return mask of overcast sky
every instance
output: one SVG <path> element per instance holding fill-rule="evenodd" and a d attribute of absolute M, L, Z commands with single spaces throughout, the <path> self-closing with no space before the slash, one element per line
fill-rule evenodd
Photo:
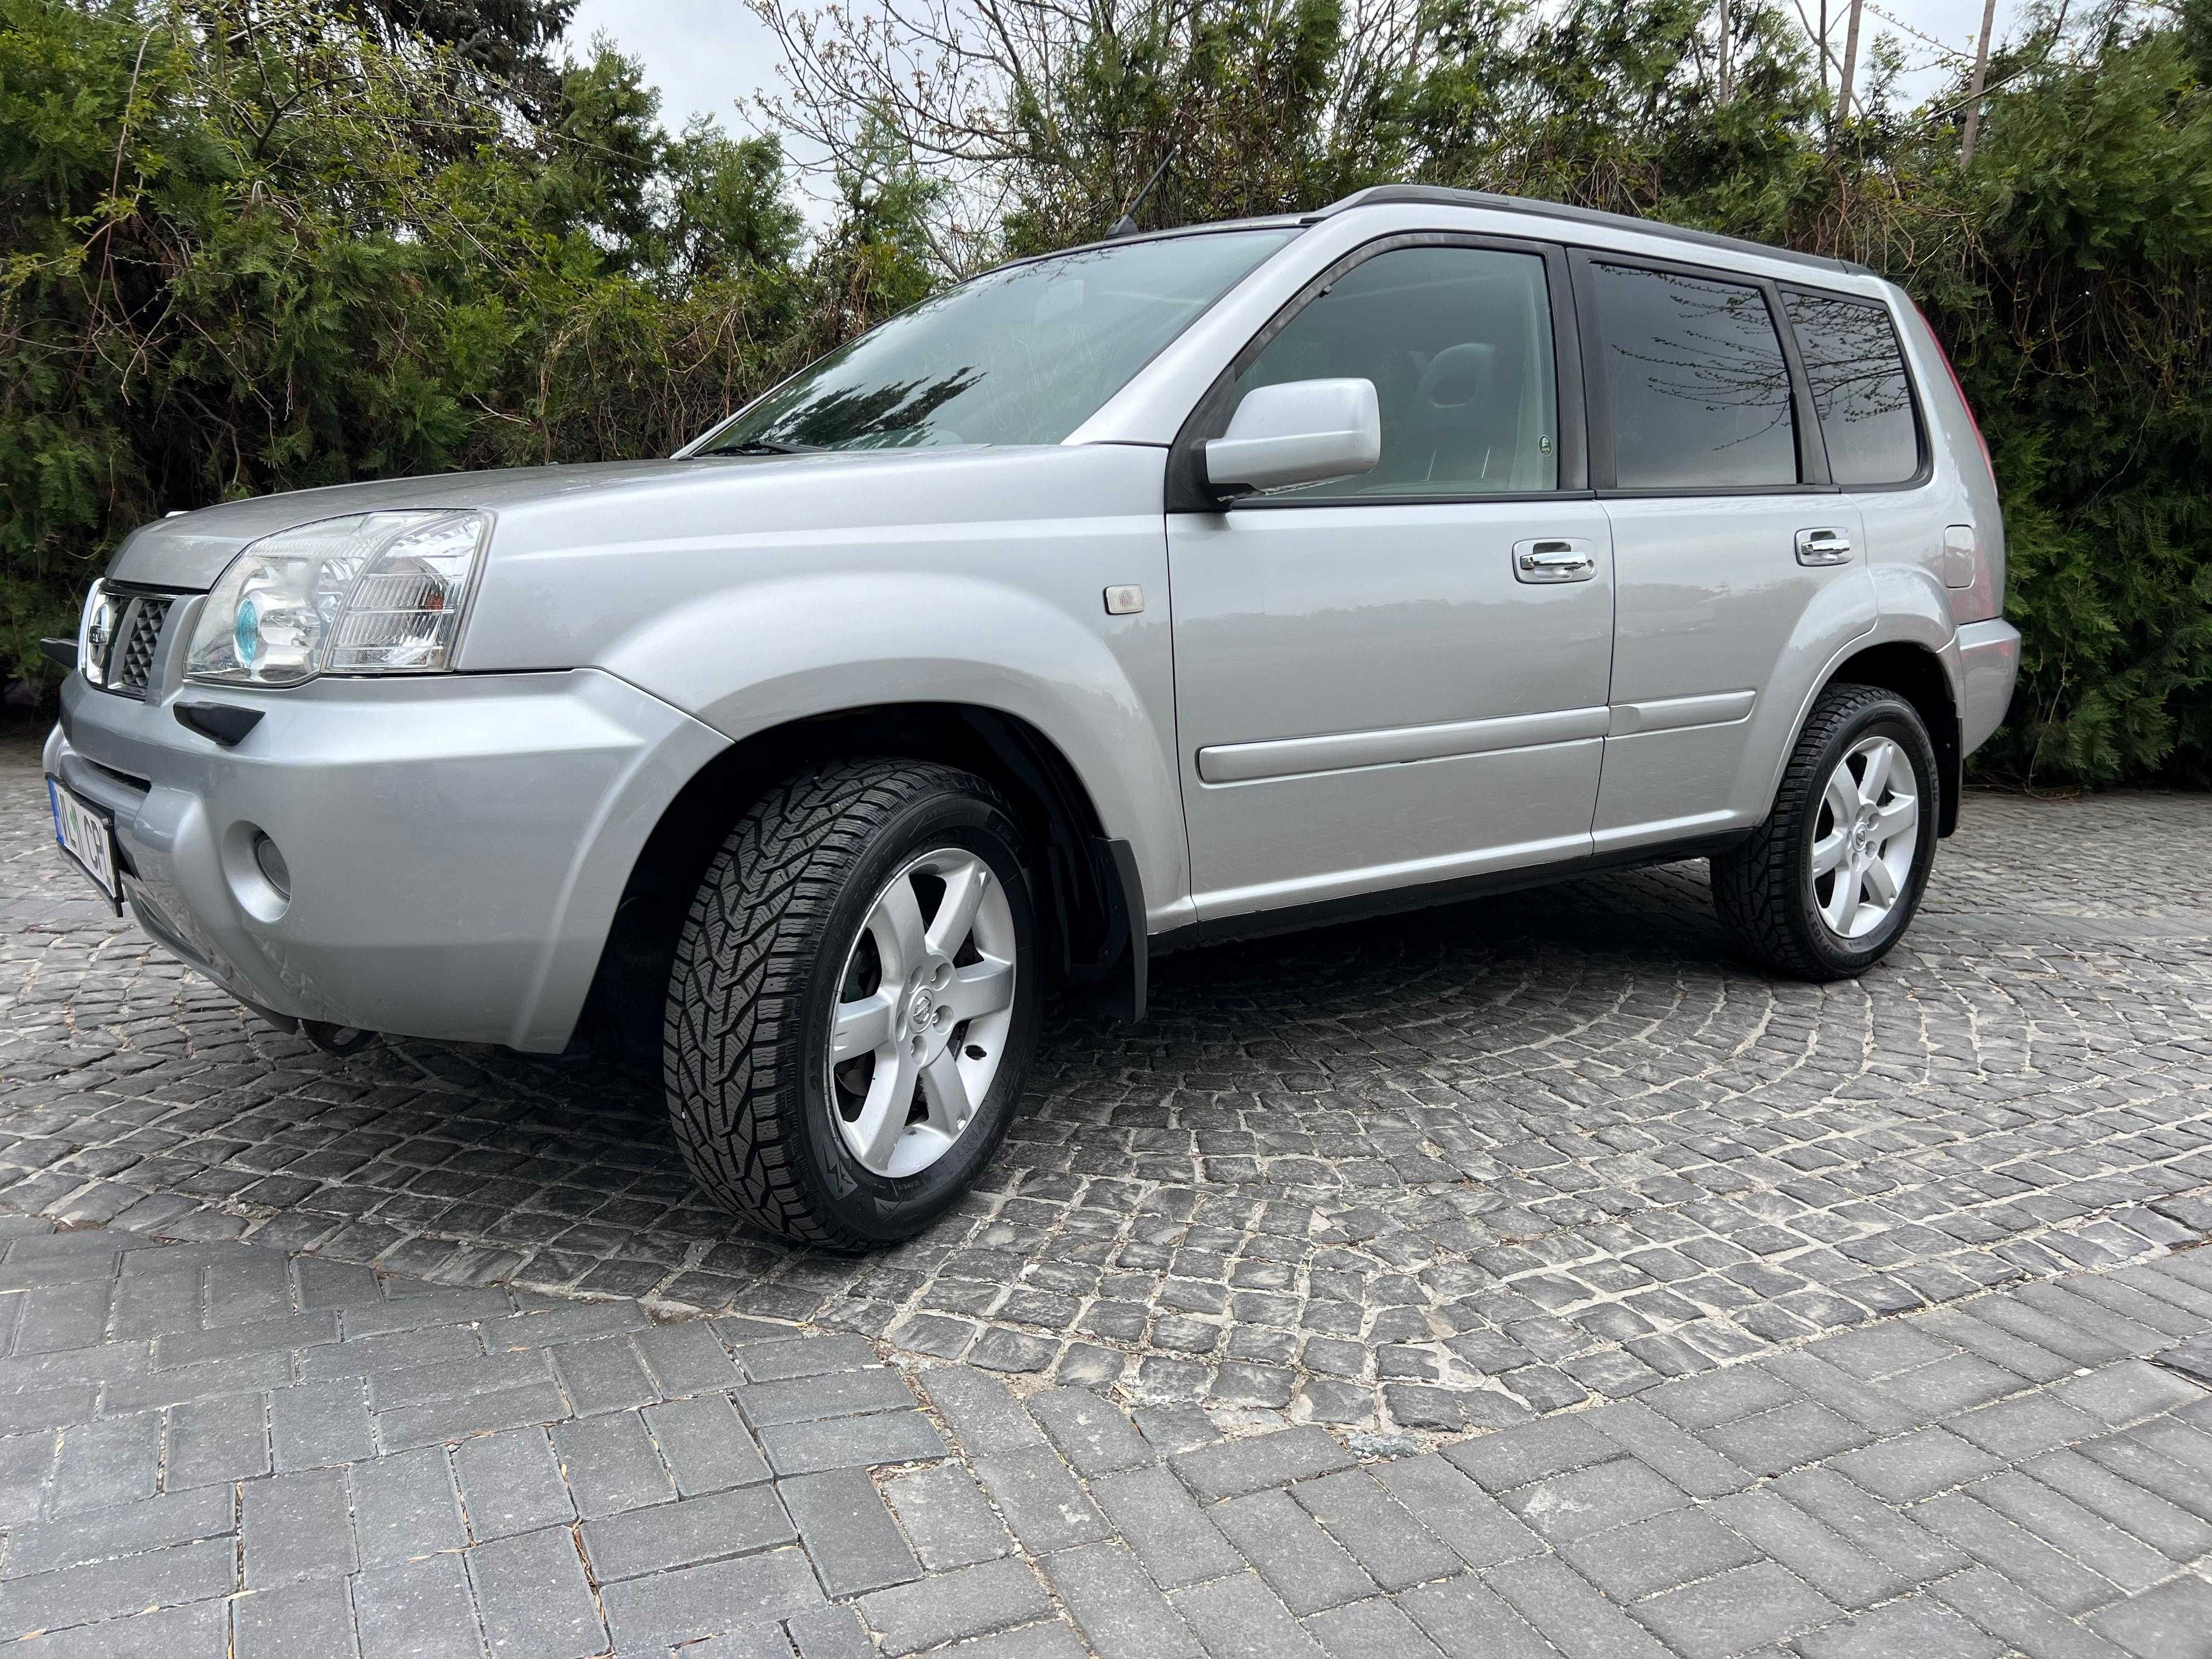
<path fill-rule="evenodd" d="M 627 53 L 641 60 L 648 76 L 663 94 L 663 122 L 673 131 L 694 113 L 713 114 L 733 131 L 747 127 L 754 94 L 774 89 L 776 47 L 769 32 L 739 0 L 580 0 L 570 36 L 579 50 L 598 32 L 605 32 Z M 1968 51 L 1979 24 L 1983 0 L 1896 0 L 1880 8 L 1888 17 L 1959 51 Z M 1923 90 L 1942 78 L 1938 50 L 1906 37 L 1907 60 L 1921 71 L 1912 76 L 1911 91 Z M 1998 36 L 2003 39 L 2014 20 L 2027 9 L 2023 0 L 1998 0 Z M 1862 30 L 1899 33 L 1869 6 Z M 1829 0 L 1832 15 L 1843 16 L 1846 0 Z M 1807 15 L 1817 15 L 1818 0 L 1802 0 Z M 1842 50 L 1842 29 L 1838 26 L 1833 37 L 1837 52 Z"/>

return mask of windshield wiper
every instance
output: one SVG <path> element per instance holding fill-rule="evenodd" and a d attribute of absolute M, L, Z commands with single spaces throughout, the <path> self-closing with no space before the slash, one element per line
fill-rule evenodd
<path fill-rule="evenodd" d="M 787 443 L 763 439 L 751 439 L 719 446 L 700 452 L 702 455 L 785 455 L 813 452 L 820 449 L 822 446 Z"/>

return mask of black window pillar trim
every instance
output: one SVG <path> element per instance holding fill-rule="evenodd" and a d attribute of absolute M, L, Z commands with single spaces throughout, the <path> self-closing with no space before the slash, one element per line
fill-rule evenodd
<path fill-rule="evenodd" d="M 1166 469 L 1164 510 L 1168 513 L 1221 514 L 1230 507 L 1212 492 L 1204 471 L 1204 443 L 1224 431 L 1234 408 L 1237 380 L 1308 306 L 1324 296 L 1352 270 L 1372 258 L 1405 248 L 1445 246 L 1540 257 L 1545 264 L 1553 347 L 1559 471 L 1555 489 L 1499 495 L 1419 496 L 1419 505 L 1447 505 L 1465 501 L 1531 501 L 1590 494 L 1589 432 L 1577 307 L 1570 288 L 1569 252 L 1563 244 L 1469 232 L 1418 231 L 1391 234 L 1349 249 L 1292 295 L 1236 355 L 1193 407 L 1174 439 Z M 1288 509 L 1409 504 L 1407 497 L 1379 497 L 1359 501 L 1336 499 L 1255 503 Z"/>

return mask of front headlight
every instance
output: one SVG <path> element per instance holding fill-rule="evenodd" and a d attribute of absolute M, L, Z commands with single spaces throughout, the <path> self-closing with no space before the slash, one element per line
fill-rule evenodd
<path fill-rule="evenodd" d="M 110 648 L 118 623 L 120 607 L 115 599 L 107 592 L 104 580 L 95 580 L 88 590 L 81 617 L 78 646 L 78 667 L 85 680 L 95 686 L 103 685 Z"/>
<path fill-rule="evenodd" d="M 479 512 L 410 510 L 371 513 L 325 520 L 273 534 L 245 548 L 225 571 L 204 605 L 189 650 L 185 673 L 197 681 L 292 685 L 319 673 L 363 674 L 434 672 L 449 667 L 489 518 Z"/>

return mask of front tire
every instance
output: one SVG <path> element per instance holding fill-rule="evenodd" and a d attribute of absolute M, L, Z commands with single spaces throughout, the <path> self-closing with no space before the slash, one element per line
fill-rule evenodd
<path fill-rule="evenodd" d="M 1933 744 L 1917 710 L 1899 696 L 1875 686 L 1832 685 L 1819 698 L 1794 749 L 1771 815 L 1745 843 L 1711 860 L 1711 890 L 1723 927 L 1742 952 L 1771 971 L 1817 982 L 1856 976 L 1886 957 L 1908 927 L 1923 893 L 1940 823 L 1939 775 Z"/>
<path fill-rule="evenodd" d="M 682 931 L 670 981 L 664 1028 L 664 1077 L 673 1128 L 692 1175 L 714 1198 L 747 1221 L 795 1241 L 856 1250 L 889 1244 L 916 1234 L 958 1201 L 1009 1127 L 1034 1048 L 1042 988 L 1023 833 L 1001 797 L 980 777 L 933 763 L 864 759 L 835 763 L 778 784 L 743 817 L 708 867 Z"/>

